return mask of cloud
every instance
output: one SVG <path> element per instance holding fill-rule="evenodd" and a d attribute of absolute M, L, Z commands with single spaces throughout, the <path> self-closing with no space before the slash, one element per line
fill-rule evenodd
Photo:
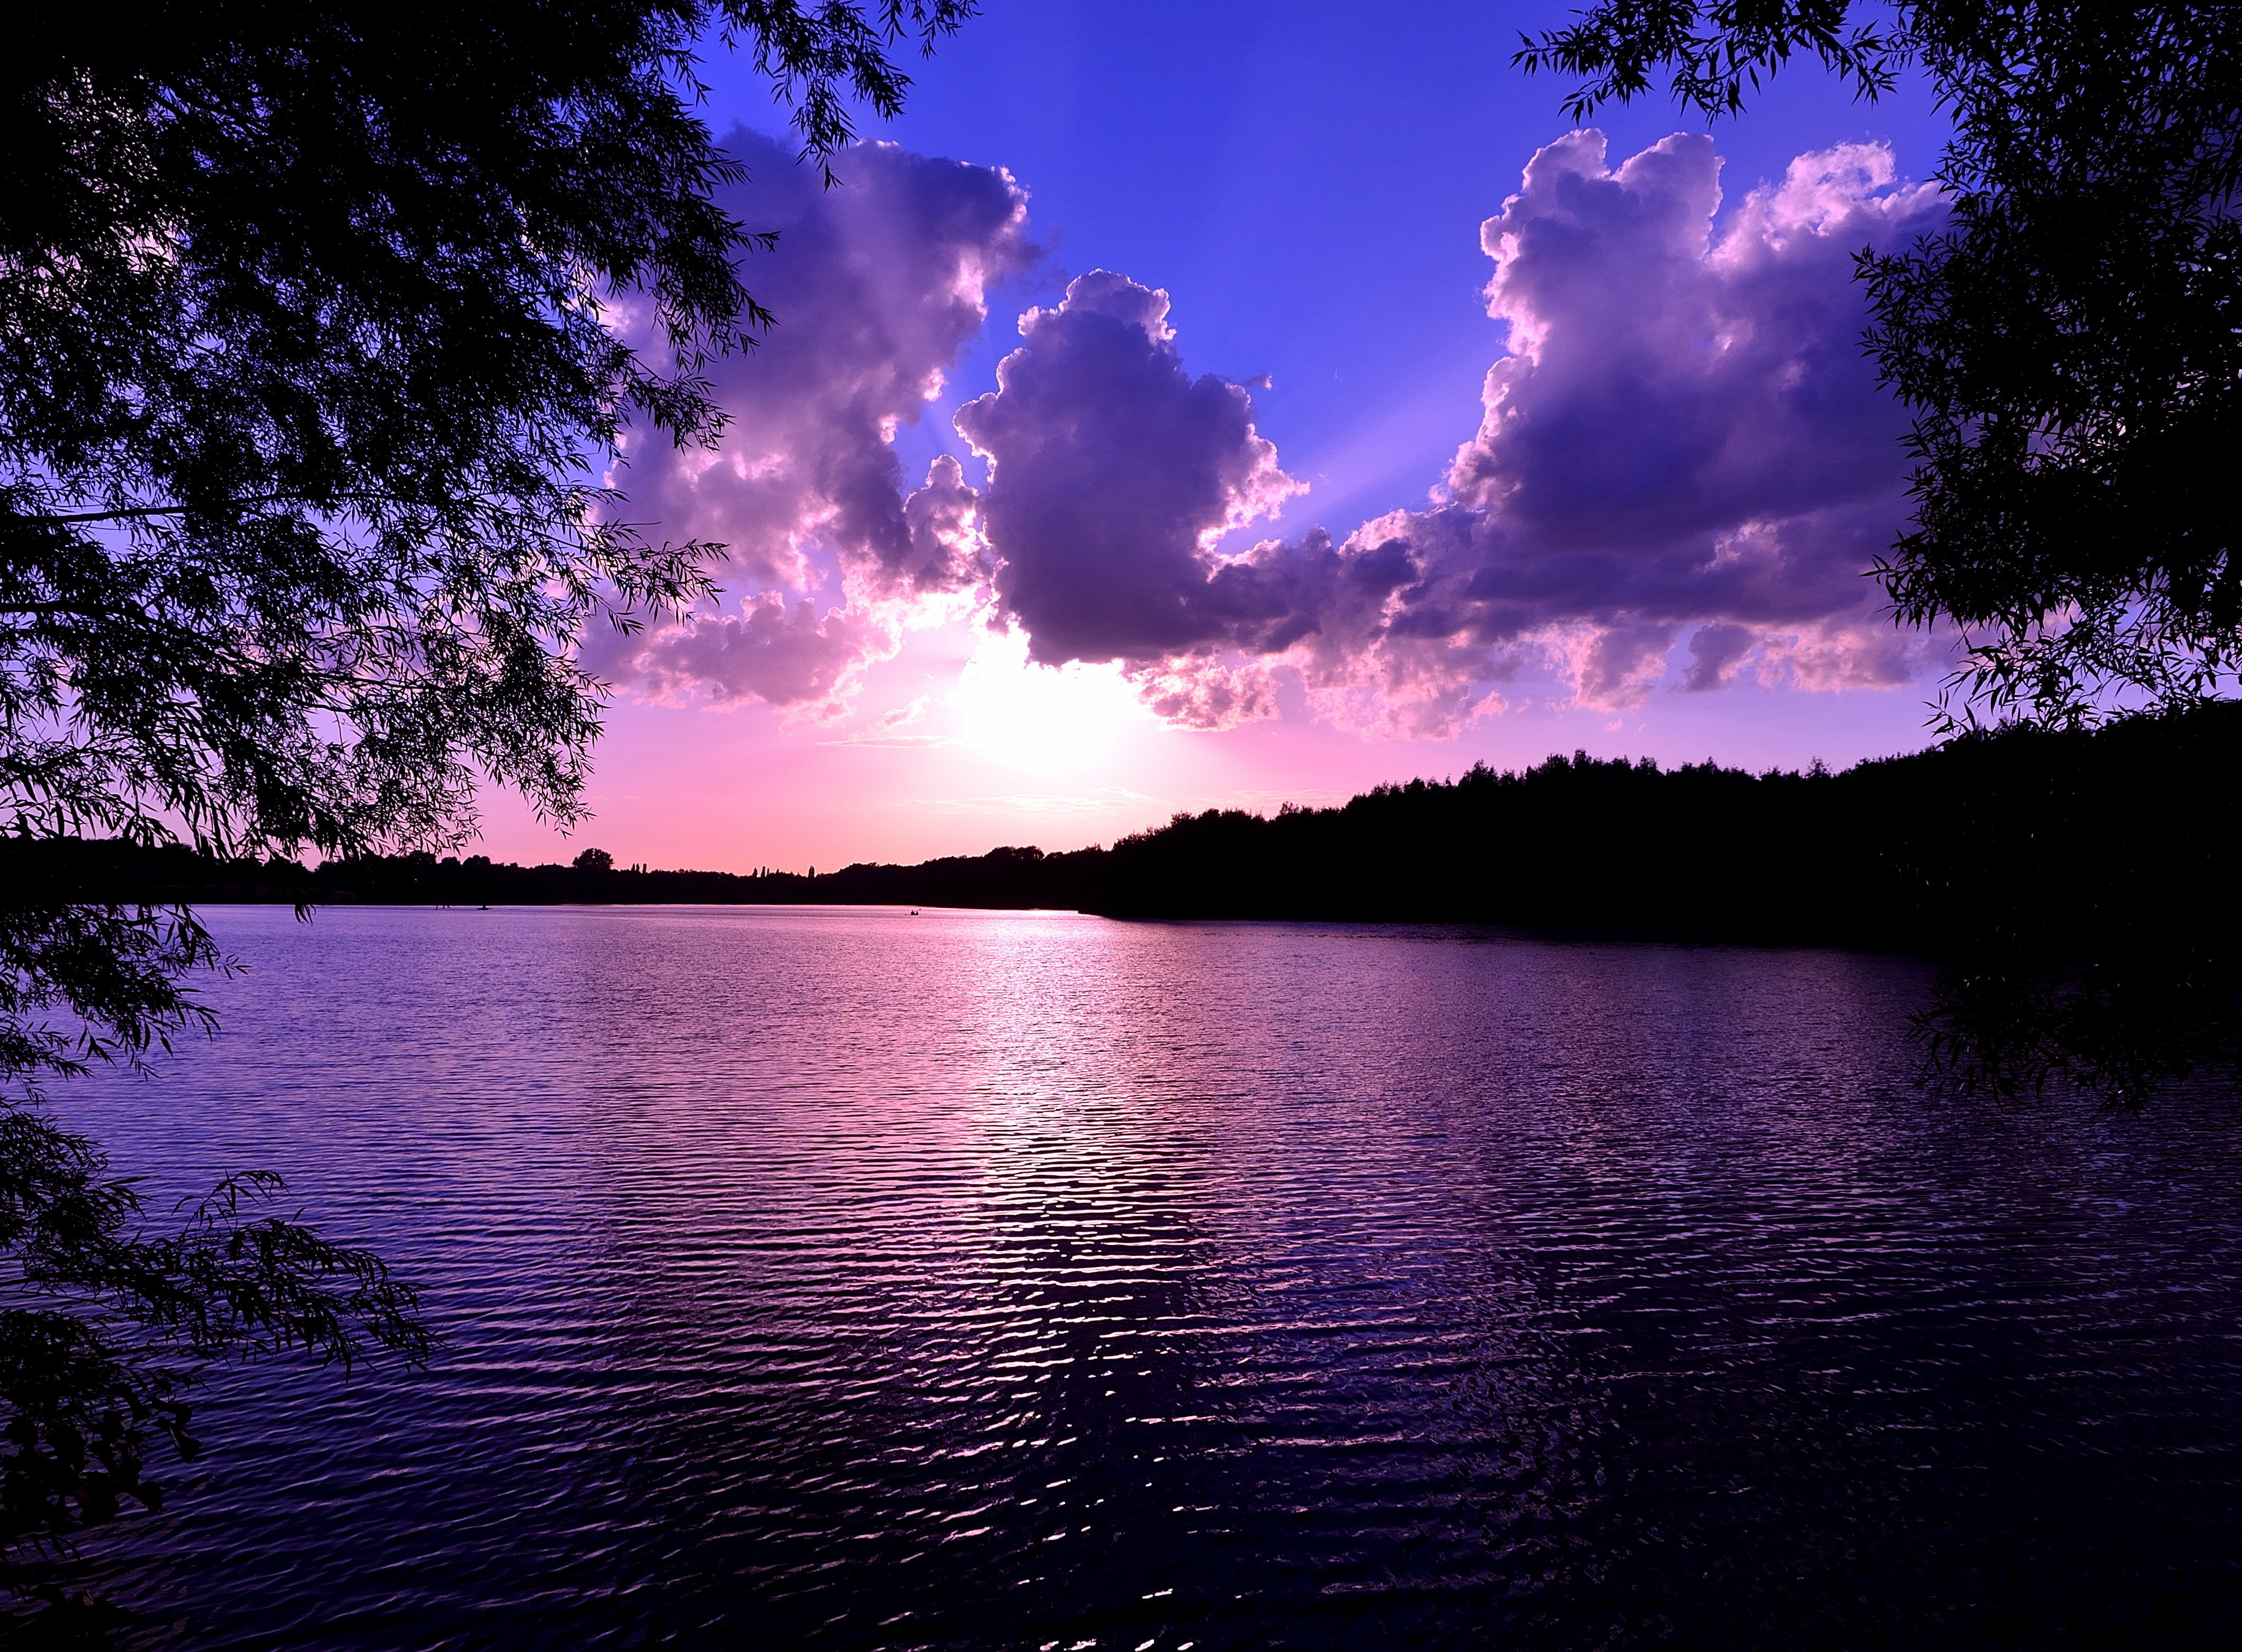
<path fill-rule="evenodd" d="M 831 192 L 762 138 L 731 135 L 755 181 L 728 205 L 781 243 L 745 265 L 750 286 L 782 319 L 762 346 L 715 365 L 715 393 L 734 420 L 715 453 L 634 452 L 624 479 L 634 517 L 728 544 L 748 594 L 686 625 L 587 649 L 594 668 L 663 694 L 698 693 L 832 712 L 918 614 L 981 602 L 1039 664 L 1116 661 L 1146 704 L 1172 723 L 1212 729 L 1278 714 L 1286 684 L 1322 719 L 1373 734 L 1443 736 L 1502 708 L 1507 684 L 1549 682 L 1582 705 L 1629 706 L 1664 687 L 1703 693 L 1749 680 L 1825 688 L 1897 684 L 1920 675 L 1927 643 L 1890 627 L 1867 571 L 1905 517 L 1903 418 L 1860 351 L 1864 311 L 1852 258 L 1863 245 L 1900 245 L 1942 220 L 1938 191 L 1897 179 L 1887 149 L 1855 144 L 1803 157 L 1718 221 L 1720 164 L 1705 136 L 1675 135 L 1614 167 L 1600 132 L 1576 131 L 1541 149 L 1480 238 L 1495 266 L 1485 297 L 1507 341 L 1485 378 L 1482 420 L 1419 507 L 1226 554 L 1229 537 L 1303 491 L 1256 426 L 1250 386 L 1186 371 L 1166 292 L 1104 269 L 1077 278 L 1056 306 L 1028 310 L 992 390 L 958 410 L 955 426 L 990 467 L 981 490 L 945 455 L 911 488 L 893 449 L 983 324 L 990 289 L 1034 264 L 1023 192 L 1008 174 L 866 144 L 848 151 Z"/>
<path fill-rule="evenodd" d="M 889 709 L 872 727 L 823 741 L 822 744 L 870 746 L 899 749 L 938 749 L 960 743 L 954 735 L 910 731 L 912 725 L 921 722 L 928 710 L 930 695 L 922 695 L 907 704 Z"/>
<path fill-rule="evenodd" d="M 961 589 L 985 579 L 991 569 L 978 521 L 978 495 L 963 480 L 962 467 L 954 457 L 942 453 L 930 461 L 925 482 L 903 502 L 909 547 L 900 563 L 886 570 L 889 588 L 897 585 L 919 592 Z"/>
<path fill-rule="evenodd" d="M 1703 692 L 1722 687 L 1731 677 L 1735 667 L 1757 640 L 1751 628 L 1730 622 L 1721 622 L 1700 628 L 1689 639 L 1688 648 L 1692 660 L 1682 685 L 1688 692 Z"/>
<path fill-rule="evenodd" d="M 1601 133 L 1577 131 L 1542 149 L 1481 238 L 1497 268 L 1487 291 L 1489 314 L 1507 326 L 1507 353 L 1487 373 L 1480 429 L 1460 447 L 1430 507 L 1379 517 L 1337 541 L 1321 530 L 1224 558 L 1214 542 L 1298 490 L 1254 426 L 1246 387 L 1183 370 L 1165 294 L 1104 271 L 1077 280 L 1057 311 L 1030 311 L 996 391 L 961 410 L 957 425 L 992 467 L 982 507 L 1004 615 L 1026 629 L 1036 661 L 1120 660 L 1162 715 L 1202 727 L 1274 713 L 1271 665 L 1294 670 L 1324 715 L 1393 734 L 1449 734 L 1494 705 L 1493 687 L 1529 669 L 1554 673 L 1589 705 L 1636 703 L 1667 677 L 1667 655 L 1685 634 L 1692 657 L 1679 686 L 1708 691 L 1748 670 L 1817 687 L 1904 682 L 1919 669 L 1918 650 L 1879 616 L 1877 590 L 1863 575 L 1904 516 L 1902 410 L 1877 386 L 1859 345 L 1865 318 L 1852 258 L 1863 246 L 1900 245 L 1940 221 L 1938 191 L 1898 181 L 1886 148 L 1856 144 L 1799 158 L 1781 183 L 1751 192 L 1715 233 L 1719 165 L 1708 138 L 1678 134 L 1611 168 Z"/>
<path fill-rule="evenodd" d="M 1026 630 L 1031 659 L 1043 663 L 1138 659 L 1184 650 L 1223 635 L 1225 617 L 1210 600 L 1207 556 L 1213 541 L 1301 489 L 1277 467 L 1275 446 L 1256 433 L 1246 388 L 1210 374 L 1193 379 L 1184 371 L 1167 319 L 1170 296 L 1103 269 L 1074 279 L 1057 308 L 1030 310 L 1018 323 L 1024 343 L 999 365 L 997 390 L 961 407 L 955 426 L 992 466 L 980 510 L 998 566 L 995 582 L 1001 612 Z"/>
<path fill-rule="evenodd" d="M 1279 715 L 1276 675 L 1267 665 L 1256 661 L 1227 664 L 1198 661 L 1172 669 L 1163 664 L 1140 665 L 1126 673 L 1145 704 L 1161 719 L 1179 728 L 1217 729 Z"/>
<path fill-rule="evenodd" d="M 923 486 L 910 490 L 892 445 L 897 426 L 916 419 L 984 324 L 989 289 L 1033 265 L 1040 253 L 1026 234 L 1024 193 L 1006 171 L 914 154 L 889 143 L 854 144 L 834 162 L 842 182 L 830 191 L 770 139 L 735 128 L 723 146 L 748 167 L 750 182 L 720 193 L 723 205 L 752 229 L 777 231 L 775 250 L 743 256 L 744 281 L 778 320 L 760 344 L 709 364 L 713 392 L 730 420 L 714 451 L 634 446 L 619 478 L 633 519 L 658 520 L 668 538 L 717 541 L 728 547 L 723 582 L 750 592 L 716 612 L 623 644 L 603 639 L 587 652 L 595 670 L 675 691 L 697 680 L 720 697 L 750 695 L 788 705 L 829 698 L 856 665 L 892 646 L 893 604 L 968 589 L 987 578 L 973 495 L 954 459 L 936 458 Z M 820 581 L 819 551 L 836 563 L 846 601 L 820 612 L 774 594 L 811 589 Z"/>
<path fill-rule="evenodd" d="M 1448 494 L 1485 523 L 1478 554 L 1458 594 L 1482 629 L 1513 635 L 1547 618 L 1578 618 L 1615 628 L 1708 619 L 1761 627 L 1817 621 L 1872 607 L 1876 592 L 1859 576 L 1898 521 L 1904 413 L 1878 386 L 1859 343 L 1865 318 L 1852 256 L 1866 245 L 1903 243 L 1937 222 L 1943 207 L 1934 187 L 1896 185 L 1888 150 L 1860 144 L 1797 158 L 1782 184 L 1751 193 L 1715 239 L 1718 163 L 1707 137 L 1678 134 L 1608 171 L 1601 134 L 1579 131 L 1541 151 L 1527 171 L 1524 190 L 1482 227 L 1482 245 L 1498 265 L 1487 291 L 1490 314 L 1509 324 L 1511 353 L 1488 371 L 1482 426 L 1450 467 Z"/>
<path fill-rule="evenodd" d="M 685 697 L 698 689 L 721 703 L 754 697 L 781 706 L 806 708 L 819 715 L 834 711 L 863 665 L 894 654 L 896 635 L 878 615 L 835 607 L 822 611 L 811 598 L 790 603 L 783 593 L 768 590 L 746 596 L 736 611 L 698 615 L 688 625 L 663 627 L 635 641 L 630 653 L 634 678 L 655 697 Z"/>

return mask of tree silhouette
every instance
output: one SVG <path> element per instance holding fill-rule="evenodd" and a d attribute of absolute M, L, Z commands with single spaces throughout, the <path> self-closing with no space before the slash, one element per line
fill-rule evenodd
<path fill-rule="evenodd" d="M 1947 726 L 2021 714 L 2051 722 L 2090 722 L 2129 705 L 2191 703 L 2232 684 L 2242 648 L 2242 573 L 2234 558 L 2237 502 L 2219 461 L 2242 434 L 2242 228 L 2234 212 L 2242 172 L 2242 32 L 2224 4 L 2088 4 L 2080 0 L 1602 0 L 1572 25 L 1527 41 L 1520 63 L 1583 77 L 1566 105 L 1574 117 L 1647 93 L 1661 77 L 1678 104 L 1708 116 L 1733 113 L 1795 57 L 1816 57 L 1865 98 L 1882 95 L 1910 67 L 1927 74 L 1956 128 L 1938 175 L 1952 193 L 1950 226 L 1907 251 L 1860 258 L 1875 324 L 1868 342 L 1885 379 L 1914 412 L 1914 520 L 1880 569 L 1902 621 L 1958 622 L 1972 649 L 1948 689 Z"/>
<path fill-rule="evenodd" d="M 742 176 L 696 113 L 695 42 L 742 48 L 792 108 L 806 158 L 824 163 L 849 138 L 852 101 L 892 115 L 910 84 L 889 54 L 905 41 L 926 49 L 970 14 L 972 0 L 540 0 L 421 9 L 367 3 L 248 8 L 195 0 L 119 17 L 54 7 L 21 19 L 0 84 L 0 828 L 32 840 L 92 832 L 233 857 L 440 849 L 468 831 L 481 778 L 513 787 L 549 819 L 574 822 L 601 701 L 574 650 L 587 624 L 633 625 L 701 595 L 715 545 L 645 541 L 604 479 L 632 440 L 708 443 L 723 425 L 701 372 L 709 353 L 745 346 L 770 319 L 741 285 L 737 260 L 768 242 L 716 206 L 715 187 Z M 154 1432 L 185 1440 L 178 1390 L 187 1358 L 294 1345 L 337 1359 L 425 1346 L 410 1298 L 372 1259 L 235 1210 L 270 1180 L 233 1179 L 175 1236 L 144 1232 L 129 1188 L 41 1111 L 42 1084 L 104 1064 L 134 1066 L 208 1020 L 182 983 L 224 960 L 192 913 L 174 904 L 75 901 L 67 884 L 28 882 L 0 910 L 0 1250 L 17 1295 L 0 1323 L 0 1542 L 61 1534 L 151 1486 L 139 1468 Z"/>

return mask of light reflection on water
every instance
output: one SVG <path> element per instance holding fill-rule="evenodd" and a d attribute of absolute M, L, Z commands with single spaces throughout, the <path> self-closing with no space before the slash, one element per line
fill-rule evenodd
<path fill-rule="evenodd" d="M 98 1573 L 147 1619 L 147 1645 L 943 1647 L 1745 1646 L 2225 1642 L 2242 1619 L 2242 1398 L 2236 1390 L 2242 1165 L 2224 1104 L 2198 1097 L 2121 1117 L 2066 1103 L 1997 1110 L 1918 1094 L 1899 1030 L 1925 983 L 1912 964 L 1843 954 L 1544 944 L 1460 931 L 1296 925 L 1126 925 L 1065 916 L 742 909 L 466 911 L 241 910 L 215 918 L 254 972 L 213 991 L 229 1031 L 162 1083 L 79 1092 L 68 1111 L 162 1196 L 250 1165 L 279 1168 L 310 1214 L 381 1249 L 424 1286 L 446 1342 L 430 1373 L 304 1383 L 278 1369 L 229 1377 L 202 1416 L 211 1447 L 168 1514 L 94 1545 Z"/>

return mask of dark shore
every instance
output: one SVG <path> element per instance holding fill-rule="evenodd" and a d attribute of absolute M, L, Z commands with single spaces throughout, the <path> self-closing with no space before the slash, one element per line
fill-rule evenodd
<path fill-rule="evenodd" d="M 6 840 L 0 867 L 13 900 L 424 904 L 821 903 L 1071 909 L 1122 917 L 1302 919 L 1497 923 L 1548 930 L 1944 951 L 1960 937 L 2040 951 L 2162 931 L 2199 936 L 2238 917 L 2231 792 L 2242 742 L 2242 705 L 2220 703 L 2084 732 L 2003 731 L 1835 772 L 1767 772 L 1557 755 L 1528 770 L 1383 786 L 1335 808 L 1189 814 L 1107 847 L 1059 853 L 1015 846 L 910 865 L 859 863 L 814 876 L 516 864 L 415 855 L 300 863 L 215 860 L 186 849 L 75 840 Z"/>

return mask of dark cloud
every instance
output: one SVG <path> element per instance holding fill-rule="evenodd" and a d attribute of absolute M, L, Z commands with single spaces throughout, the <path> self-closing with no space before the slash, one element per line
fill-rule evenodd
<path fill-rule="evenodd" d="M 1256 434 L 1245 388 L 1211 375 L 1193 379 L 1184 371 L 1167 320 L 1169 296 L 1104 270 L 1076 279 L 1057 308 L 1030 310 L 1018 323 L 1024 343 L 999 365 L 999 389 L 962 407 L 956 426 L 991 464 L 991 480 L 979 507 L 998 566 L 996 584 L 1002 611 L 1026 629 L 1032 659 L 1049 663 L 1168 655 L 1222 635 L 1219 604 L 1210 605 L 1207 554 L 1214 541 L 1299 489 L 1277 467 L 1274 446 Z"/>
<path fill-rule="evenodd" d="M 1508 326 L 1508 352 L 1487 373 L 1480 431 L 1460 448 L 1432 508 L 1388 514 L 1336 542 L 1324 533 L 1218 558 L 1214 540 L 1293 490 L 1253 425 L 1244 386 L 1184 373 L 1161 294 L 1104 272 L 1082 279 L 1057 312 L 1030 312 L 997 391 L 960 412 L 958 427 L 992 465 L 983 510 L 1006 614 L 1027 629 L 1036 660 L 1124 660 L 1165 715 L 1206 723 L 1268 713 L 1265 664 L 1281 657 L 1332 715 L 1406 732 L 1447 732 L 1530 658 L 1563 672 L 1585 702 L 1624 704 L 1654 688 L 1683 628 L 1695 628 L 1687 687 L 1715 688 L 1755 654 L 1766 671 L 1816 685 L 1903 680 L 1917 665 L 1878 615 L 1866 570 L 1903 516 L 1903 417 L 1862 357 L 1863 303 L 1852 258 L 1865 245 L 1899 245 L 1939 220 L 1937 191 L 1896 182 L 1885 149 L 1855 144 L 1798 159 L 1782 183 L 1749 195 L 1715 237 L 1719 165 L 1708 138 L 1679 134 L 1610 169 L 1601 134 L 1583 131 L 1542 149 L 1481 239 L 1498 266 L 1487 290 L 1490 313 Z"/>
<path fill-rule="evenodd" d="M 1737 663 L 1757 640 L 1749 626 L 1722 622 L 1701 628 L 1692 635 L 1688 645 L 1692 660 L 1684 677 L 1683 686 L 1689 692 L 1703 692 L 1724 686 Z"/>
<path fill-rule="evenodd" d="M 1800 158 L 1782 185 L 1746 198 L 1716 242 L 1710 234 L 1719 170 L 1709 138 L 1676 135 L 1608 172 L 1601 134 L 1581 131 L 1542 150 L 1527 171 L 1525 189 L 1482 227 L 1482 245 L 1498 265 L 1488 292 L 1490 313 L 1510 322 L 1512 353 L 1489 370 L 1480 433 L 1459 452 L 1447 482 L 1455 501 L 1485 511 L 1504 536 L 1475 568 L 1468 594 L 1507 627 L 1546 613 L 1789 622 L 1861 608 L 1873 594 L 1857 575 L 1896 518 L 1890 507 L 1903 473 L 1902 410 L 1879 389 L 1859 343 L 1864 319 L 1852 258 L 1864 245 L 1903 242 L 1936 220 L 1938 198 L 1928 188 L 1894 187 L 1888 152 L 1862 144 Z"/>

